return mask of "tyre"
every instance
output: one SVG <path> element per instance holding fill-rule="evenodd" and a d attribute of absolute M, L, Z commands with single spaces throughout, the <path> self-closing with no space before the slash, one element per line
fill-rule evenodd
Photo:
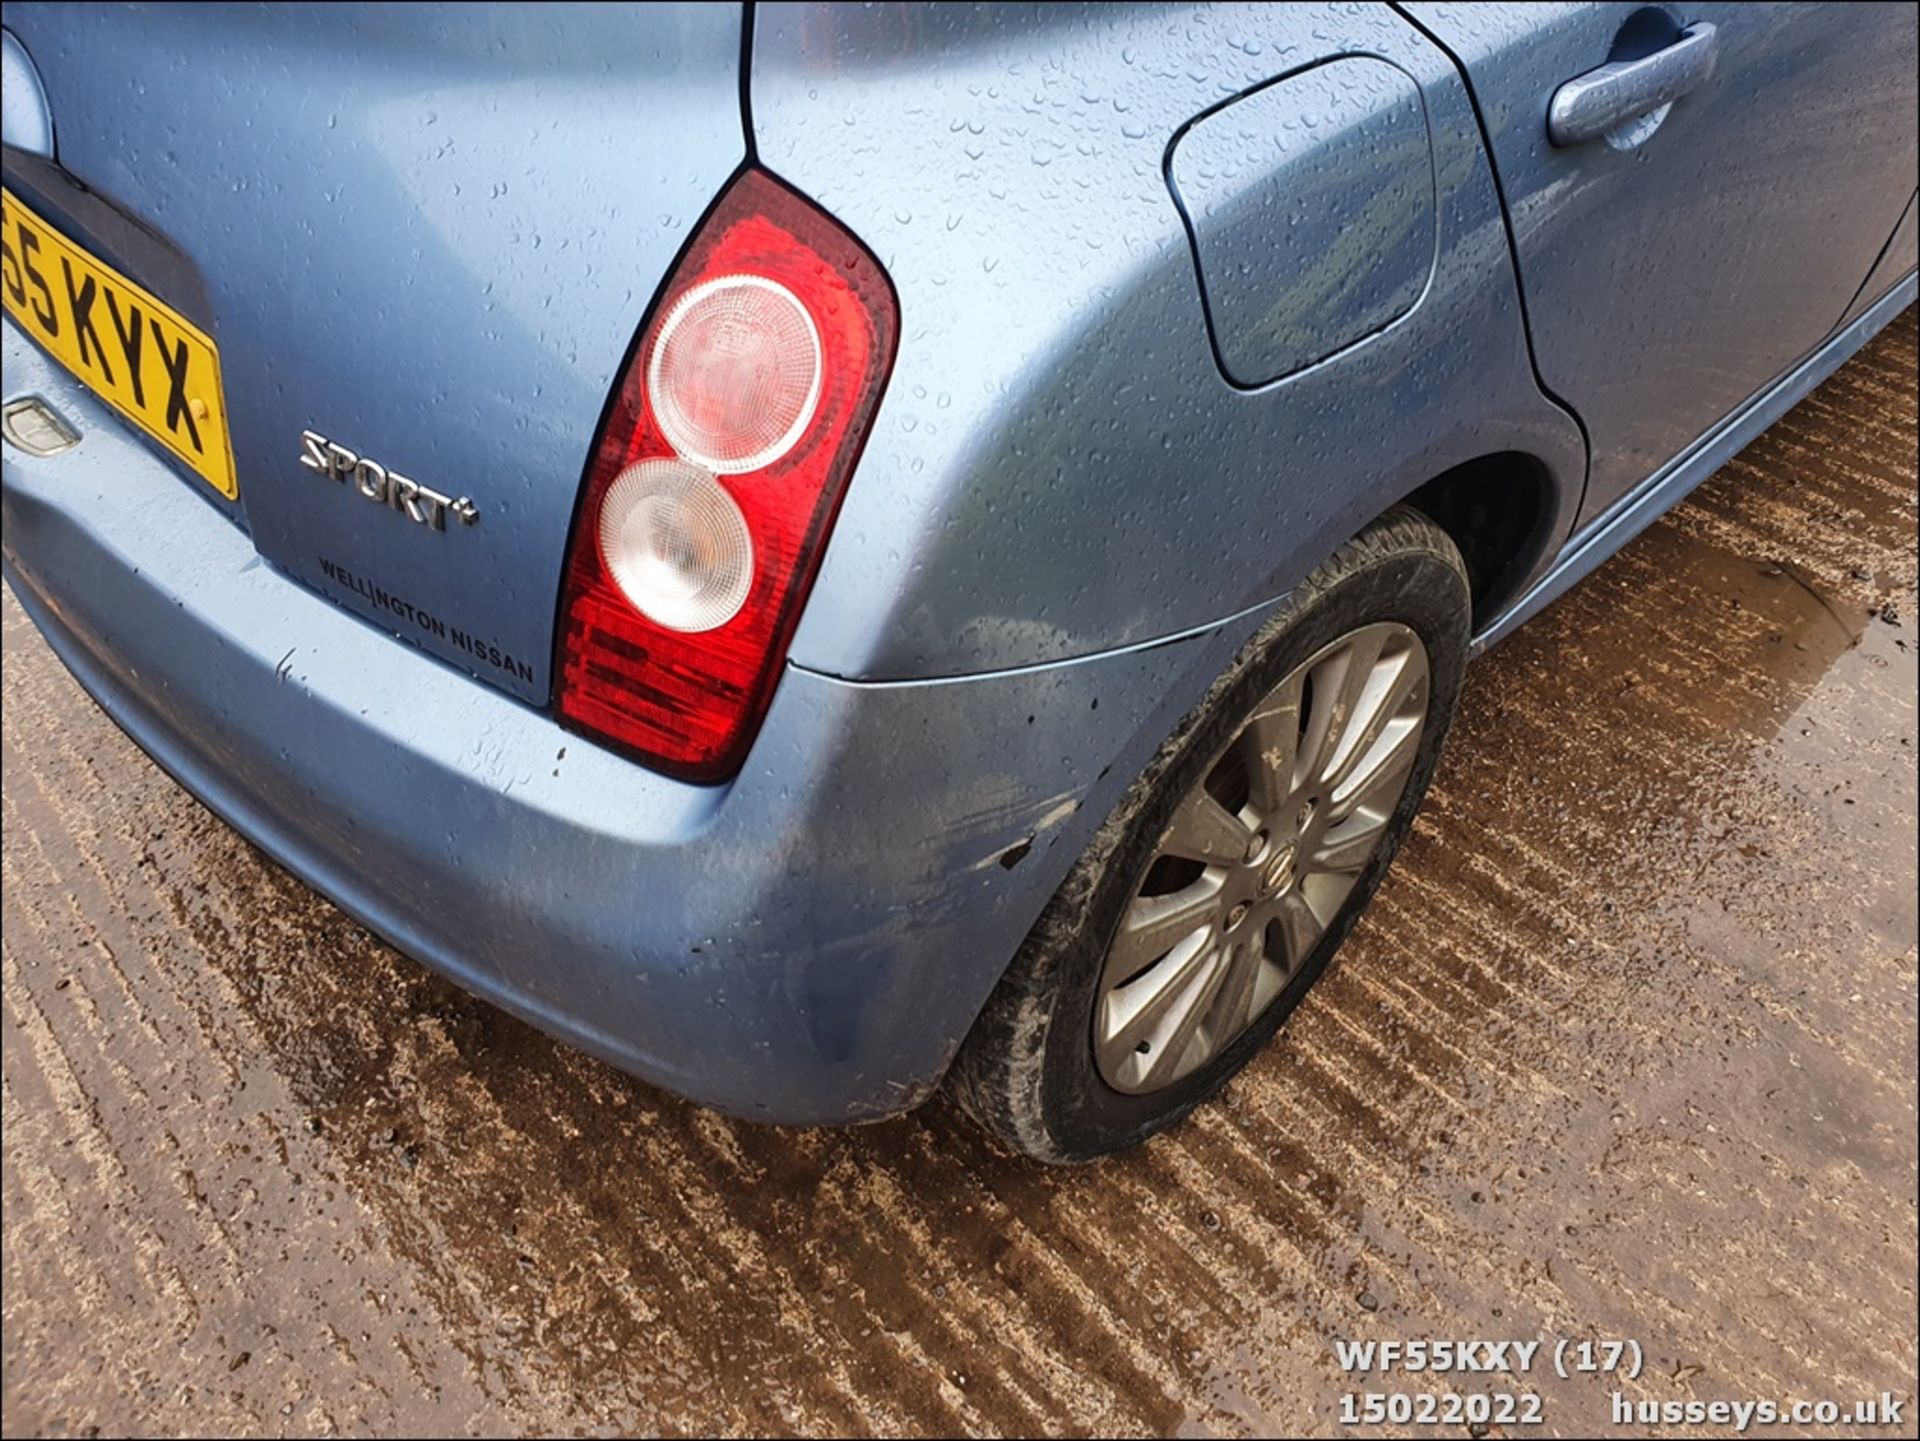
<path fill-rule="evenodd" d="M 1424 794 L 1455 710 L 1469 642 L 1471 602 L 1466 570 L 1449 536 L 1423 516 L 1402 506 L 1349 542 L 1293 592 L 1155 755 L 1055 894 L 966 1039 L 949 1079 L 960 1104 L 1005 1143 L 1049 1163 L 1085 1162 L 1137 1144 L 1179 1120 L 1222 1087 L 1267 1042 L 1321 974 L 1377 888 Z"/>

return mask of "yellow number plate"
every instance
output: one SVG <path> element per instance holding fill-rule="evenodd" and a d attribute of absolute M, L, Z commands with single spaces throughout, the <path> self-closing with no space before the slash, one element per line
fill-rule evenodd
<path fill-rule="evenodd" d="M 9 192 L 0 191 L 0 300 L 6 314 L 77 377 L 229 500 L 238 494 L 216 347 L 207 335 L 152 294 L 67 240 Z"/>

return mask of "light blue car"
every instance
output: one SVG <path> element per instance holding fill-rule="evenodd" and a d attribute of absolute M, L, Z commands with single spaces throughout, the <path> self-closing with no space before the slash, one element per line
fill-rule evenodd
<path fill-rule="evenodd" d="M 1175 1122 L 1249 1061 L 1320 975 L 1379 884 L 1434 770 L 1469 659 L 1586 574 L 1834 369 L 1916 296 L 1915 5 L 1156 5 L 10 5 L 4 11 L 4 558 L 14 594 L 89 693 L 185 787 L 365 925 L 482 996 L 648 1080 L 741 1116 L 801 1124 L 866 1120 L 914 1106 L 943 1080 L 1005 1142 L 1055 1162 L 1105 1155 Z"/>

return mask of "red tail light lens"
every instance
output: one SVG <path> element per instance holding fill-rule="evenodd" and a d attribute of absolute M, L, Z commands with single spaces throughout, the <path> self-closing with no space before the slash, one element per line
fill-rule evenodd
<path fill-rule="evenodd" d="M 619 383 L 592 461 L 570 545 L 558 647 L 558 714 L 564 723 L 668 773 L 698 781 L 721 780 L 738 769 L 764 714 L 832 522 L 891 369 L 898 327 L 897 304 L 879 263 L 830 217 L 762 171 L 746 170 L 717 202 L 670 278 Z"/>

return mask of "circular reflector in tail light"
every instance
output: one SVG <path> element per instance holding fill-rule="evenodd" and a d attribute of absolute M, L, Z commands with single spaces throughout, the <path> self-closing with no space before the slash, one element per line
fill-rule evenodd
<path fill-rule="evenodd" d="M 680 456 L 723 475 L 758 470 L 790 451 L 813 419 L 822 388 L 822 350 L 818 329 L 803 303 L 785 285 L 758 275 L 732 273 L 690 288 L 668 311 L 649 359 L 647 385 L 661 430 Z"/>
<path fill-rule="evenodd" d="M 703 632 L 723 625 L 738 612 L 748 596 L 753 576 L 753 547 L 747 524 L 737 503 L 709 471 L 677 459 L 650 459 L 631 465 L 613 480 L 601 505 L 599 540 L 607 572 L 633 606 L 659 625 L 680 632 Z"/>

